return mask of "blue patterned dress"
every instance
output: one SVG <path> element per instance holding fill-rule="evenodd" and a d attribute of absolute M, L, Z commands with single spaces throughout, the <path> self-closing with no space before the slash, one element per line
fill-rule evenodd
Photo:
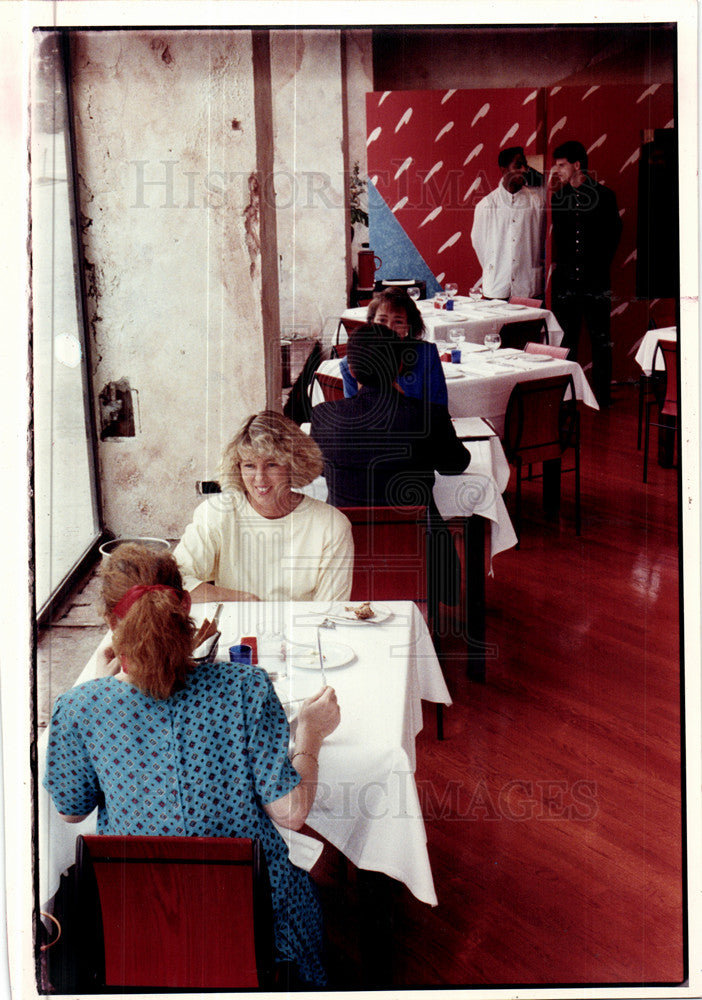
<path fill-rule="evenodd" d="M 111 835 L 259 837 L 265 852 L 273 896 L 277 960 L 296 961 L 301 977 L 312 985 L 324 985 L 321 909 L 309 875 L 289 862 L 287 847 L 262 807 L 290 792 L 301 780 L 288 759 L 289 728 L 285 715 L 265 671 L 239 664 L 204 664 L 188 675 L 186 687 L 165 700 L 156 700 L 113 676 L 81 684 L 57 698 L 52 717 L 44 784 L 61 815 L 87 815 L 98 805 L 97 833 Z"/>

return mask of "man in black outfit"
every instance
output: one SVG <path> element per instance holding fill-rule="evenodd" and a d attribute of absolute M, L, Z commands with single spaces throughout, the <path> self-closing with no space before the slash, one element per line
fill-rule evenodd
<path fill-rule="evenodd" d="M 601 408 L 609 406 L 612 369 L 612 345 L 610 339 L 611 286 L 610 269 L 620 238 L 622 226 L 614 192 L 596 181 L 588 172 L 588 154 L 580 142 L 566 141 L 554 150 L 555 173 L 562 186 L 552 195 L 553 257 L 552 309 L 564 332 L 563 346 L 570 348 L 570 360 L 577 360 L 578 342 L 583 319 L 587 327 L 592 345 L 592 375 L 593 389 Z"/>
<path fill-rule="evenodd" d="M 347 356 L 349 367 L 360 386 L 357 396 L 315 406 L 312 413 L 311 434 L 322 450 L 330 504 L 337 506 L 388 506 L 431 505 L 435 470 L 443 474 L 459 474 L 469 465 L 470 454 L 457 438 L 446 407 L 406 396 L 393 385 L 400 371 L 403 352 L 412 348 L 384 326 L 367 324 L 353 332 L 348 341 Z"/>

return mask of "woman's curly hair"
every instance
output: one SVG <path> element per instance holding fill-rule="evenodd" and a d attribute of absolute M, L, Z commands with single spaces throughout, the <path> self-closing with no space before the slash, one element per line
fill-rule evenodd
<path fill-rule="evenodd" d="M 301 431 L 297 424 L 275 411 L 264 410 L 248 418 L 225 450 L 220 467 L 219 477 L 222 488 L 245 492 L 240 470 L 240 462 L 252 455 L 275 460 L 289 468 L 292 488 L 305 487 L 321 474 L 323 467 L 322 453 L 314 440 L 308 435 Z"/>

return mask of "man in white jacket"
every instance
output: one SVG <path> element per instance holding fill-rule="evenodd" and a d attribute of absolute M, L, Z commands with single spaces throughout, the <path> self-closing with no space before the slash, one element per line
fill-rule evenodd
<path fill-rule="evenodd" d="M 482 268 L 482 290 L 485 297 L 508 299 L 513 296 L 541 299 L 543 295 L 543 262 L 545 239 L 545 205 L 541 189 L 526 187 L 527 162 L 521 147 L 511 147 L 501 151 L 498 157 L 498 164 L 502 170 L 502 179 L 497 188 L 479 202 L 475 210 L 471 239 Z"/>

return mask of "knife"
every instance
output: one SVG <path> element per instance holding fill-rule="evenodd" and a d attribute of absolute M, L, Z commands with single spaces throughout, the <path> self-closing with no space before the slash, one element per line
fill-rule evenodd
<path fill-rule="evenodd" d="M 326 678 L 324 667 L 323 656 L 321 642 L 321 635 L 320 628 L 318 625 L 317 630 L 317 636 L 318 652 L 323 685 L 326 687 L 327 683 Z"/>

